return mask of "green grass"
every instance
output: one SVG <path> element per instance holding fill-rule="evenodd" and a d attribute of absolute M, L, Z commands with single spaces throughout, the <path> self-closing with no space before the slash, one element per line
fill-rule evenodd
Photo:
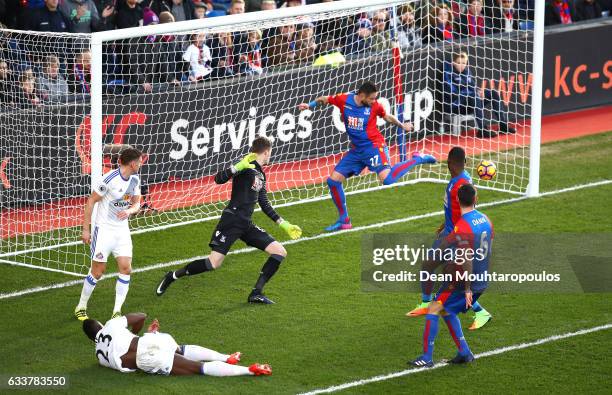
<path fill-rule="evenodd" d="M 223 352 L 243 351 L 245 363 L 258 361 L 271 362 L 275 375 L 265 378 L 153 377 L 140 373 L 127 375 L 97 366 L 92 347 L 71 314 L 80 292 L 80 285 L 0 301 L 2 344 L 0 373 L 26 375 L 68 374 L 71 392 L 130 393 L 295 393 L 406 369 L 406 361 L 420 353 L 423 320 L 405 318 L 403 314 L 415 304 L 419 295 L 407 293 L 361 293 L 360 246 L 362 231 L 288 245 L 289 256 L 265 291 L 279 303 L 273 306 L 250 306 L 244 302 L 266 256 L 259 252 L 231 255 L 220 270 L 179 281 L 161 298 L 154 297 L 154 289 L 164 270 L 148 271 L 134 275 L 124 311 L 143 311 L 160 320 L 163 330 L 171 333 L 180 343 L 200 344 Z M 478 360 L 473 366 L 443 368 L 351 389 L 350 393 L 545 392 L 564 390 L 569 393 L 608 393 L 612 364 L 611 329 Z M 496 319 L 480 331 L 465 334 L 475 353 L 612 322 L 609 294 L 490 294 L 485 294 L 481 301 Z M 608 185 L 484 209 L 495 224 L 496 232 L 595 232 L 612 233 L 611 203 L 612 185 Z M 612 161 L 612 133 L 542 146 L 542 191 L 611 178 Z M 348 203 L 355 226 L 441 210 L 444 187 L 439 184 L 420 184 L 349 196 Z M 134 236 L 135 268 L 205 254 L 214 222 L 203 223 Z M 281 215 L 302 227 L 306 236 L 316 235 L 335 218 L 335 210 L 329 200 L 279 209 Z M 6 292 L 73 279 L 69 276 L 0 264 L 0 290 Z M 114 295 L 114 281 L 101 281 L 90 301 L 90 316 L 105 320 L 110 316 Z M 368 231 L 381 233 L 432 232 L 443 219 L 439 216 Z M 453 344 L 443 327 L 436 343 L 436 358 L 454 355 Z M 269 220 L 258 213 L 254 219 L 280 240 L 286 239 Z M 500 200 L 511 195 L 481 190 L 481 202 Z M 461 316 L 464 327 L 469 324 L 469 316 Z"/>

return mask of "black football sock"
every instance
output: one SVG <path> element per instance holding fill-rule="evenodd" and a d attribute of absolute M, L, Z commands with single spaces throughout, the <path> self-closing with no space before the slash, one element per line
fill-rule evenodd
<path fill-rule="evenodd" d="M 212 264 L 208 258 L 203 258 L 205 259 L 196 260 L 188 264 L 182 268 L 177 270 L 172 274 L 175 279 L 188 275 L 188 276 L 198 274 L 207 271 L 211 271 L 215 269 Z"/>
<path fill-rule="evenodd" d="M 258 279 L 253 289 L 253 293 L 261 293 L 264 286 L 273 276 L 277 271 L 281 263 L 285 257 L 281 255 L 272 254 L 268 259 L 263 266 Z"/>

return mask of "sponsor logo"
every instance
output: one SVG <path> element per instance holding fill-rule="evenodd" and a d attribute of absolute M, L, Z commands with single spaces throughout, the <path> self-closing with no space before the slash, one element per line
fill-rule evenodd
<path fill-rule="evenodd" d="M 364 119 L 359 117 L 355 117 L 349 116 L 347 118 L 347 124 L 349 128 L 354 129 L 362 130 L 364 127 Z"/>
<path fill-rule="evenodd" d="M 104 255 L 100 252 L 96 254 L 95 257 L 97 259 L 103 259 L 104 257 Z"/>

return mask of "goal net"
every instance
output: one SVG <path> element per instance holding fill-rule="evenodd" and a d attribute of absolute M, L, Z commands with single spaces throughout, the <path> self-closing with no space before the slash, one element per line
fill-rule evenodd
<path fill-rule="evenodd" d="M 533 11 L 505 1 L 394 1 L 366 0 L 359 2 L 343 2 L 166 24 L 145 10 L 144 20 L 149 26 L 84 35 L 2 31 L 0 139 L 0 243 L 0 261 L 81 274 L 89 268 L 89 249 L 80 242 L 83 207 L 93 183 L 116 166 L 118 152 L 130 145 L 146 153 L 141 173 L 144 210 L 129 221 L 134 234 L 218 218 L 230 195 L 230 185 L 215 185 L 213 175 L 242 157 L 255 137 L 262 134 L 273 140 L 272 163 L 266 168 L 269 195 L 275 207 L 328 198 L 326 179 L 349 146 L 339 110 L 330 106 L 299 112 L 297 105 L 320 96 L 352 91 L 367 79 L 379 86 L 379 101 L 388 112 L 413 125 L 409 134 L 379 119 L 377 123 L 390 149 L 392 163 L 409 159 L 415 150 L 430 153 L 443 161 L 452 145 L 465 147 L 476 186 L 525 195 L 530 179 L 530 118 L 532 114 Z M 444 164 L 418 168 L 395 185 L 424 181 L 445 182 L 449 176 Z M 345 191 L 350 194 L 381 188 L 376 176 L 366 170 L 345 182 Z M 482 158 L 497 164 L 497 176 L 491 181 L 479 181 L 473 170 Z"/>

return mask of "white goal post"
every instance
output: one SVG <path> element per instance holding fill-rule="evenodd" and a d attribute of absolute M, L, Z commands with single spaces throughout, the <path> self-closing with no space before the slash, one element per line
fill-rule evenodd
<path fill-rule="evenodd" d="M 477 187 L 532 197 L 539 196 L 539 181 L 544 33 L 544 1 L 537 1 L 535 10 L 517 10 L 505 20 L 501 9 L 485 6 L 480 19 L 465 23 L 466 3 L 404 0 L 364 0 L 335 2 L 86 34 L 60 34 L 1 30 L 8 59 L 0 59 L 14 75 L 0 104 L 0 262 L 41 269 L 84 275 L 89 265 L 88 249 L 79 241 L 82 207 L 92 185 L 116 164 L 116 151 L 127 144 L 143 150 L 146 158 L 141 173 L 149 211 L 130 220 L 133 233 L 155 231 L 217 218 L 229 196 L 228 186 L 215 186 L 211 176 L 244 155 L 254 137 L 263 134 L 273 139 L 274 151 L 268 173 L 271 202 L 276 207 L 329 199 L 326 177 L 349 147 L 339 109 L 329 107 L 299 112 L 296 104 L 322 96 L 351 91 L 367 79 L 380 87 L 380 104 L 401 120 L 412 122 L 414 130 L 407 134 L 379 120 L 378 124 L 390 149 L 393 164 L 423 150 L 443 161 L 453 145 L 465 146 L 471 173 L 481 159 L 495 161 L 498 172 L 493 181 L 475 180 Z M 419 168 L 393 186 L 383 186 L 367 171 L 346 181 L 347 195 L 425 181 L 443 183 L 448 179 L 445 164 Z M 71 85 L 71 94 L 54 101 L 42 90 L 53 52 L 57 54 L 59 74 L 65 74 L 68 84 L 83 82 L 78 91 Z M 457 105 L 469 93 L 449 91 L 456 55 L 465 51 L 470 78 L 478 98 Z M 37 100 L 22 92 L 29 82 L 24 70 L 29 67 L 35 75 Z M 505 127 L 517 132 L 491 137 L 480 132 L 499 131 Z M 84 75 L 86 53 L 91 55 L 90 82 Z M 446 13 L 449 29 L 437 18 Z"/>

